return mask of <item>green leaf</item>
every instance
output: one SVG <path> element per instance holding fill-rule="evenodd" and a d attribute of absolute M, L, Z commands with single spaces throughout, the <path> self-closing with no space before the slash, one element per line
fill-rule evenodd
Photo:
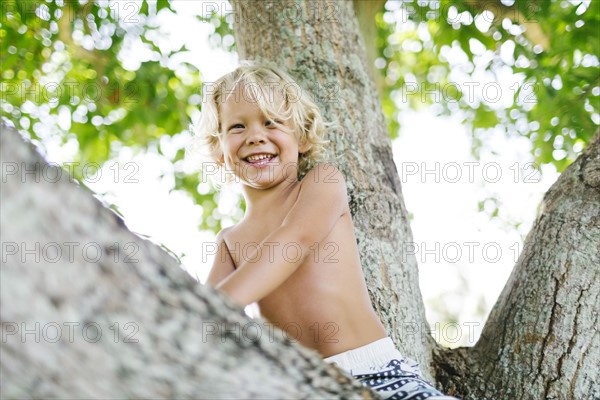
<path fill-rule="evenodd" d="M 144 15 L 148 15 L 149 11 L 149 7 L 148 0 L 143 0 L 140 9 L 140 14 Z"/>
<path fill-rule="evenodd" d="M 164 8 L 171 9 L 170 4 L 171 3 L 167 0 L 157 0 L 157 12 Z"/>

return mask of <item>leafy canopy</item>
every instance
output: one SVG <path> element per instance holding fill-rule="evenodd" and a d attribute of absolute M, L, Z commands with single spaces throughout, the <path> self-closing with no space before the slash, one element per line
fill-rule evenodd
<path fill-rule="evenodd" d="M 474 153 L 478 153 L 486 130 L 499 126 L 509 135 L 527 136 L 531 141 L 533 154 L 538 164 L 553 163 L 560 172 L 574 160 L 595 132 L 600 122 L 600 4 L 588 1 L 506 1 L 472 0 L 416 1 L 387 1 L 386 9 L 377 15 L 379 59 L 375 63 L 385 77 L 386 96 L 382 99 L 393 137 L 398 130 L 397 116 L 402 110 L 433 106 L 439 115 L 458 113 L 472 126 Z"/>

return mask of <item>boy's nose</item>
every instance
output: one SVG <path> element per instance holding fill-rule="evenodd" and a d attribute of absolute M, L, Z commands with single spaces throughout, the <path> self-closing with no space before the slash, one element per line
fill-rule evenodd
<path fill-rule="evenodd" d="M 248 135 L 246 139 L 246 144 L 250 145 L 257 144 L 262 144 L 266 143 L 265 134 L 258 129 L 256 129 L 251 132 Z"/>
<path fill-rule="evenodd" d="M 250 145 L 259 144 L 263 144 L 267 142 L 262 138 L 257 138 L 253 139 L 251 138 L 247 140 L 247 144 Z"/>

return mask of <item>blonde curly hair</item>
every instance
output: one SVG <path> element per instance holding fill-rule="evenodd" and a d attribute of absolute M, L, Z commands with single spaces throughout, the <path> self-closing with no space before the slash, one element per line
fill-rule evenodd
<path fill-rule="evenodd" d="M 305 152 L 299 154 L 298 165 L 298 178 L 300 179 L 318 163 L 327 161 L 329 157 L 325 146 L 329 141 L 324 139 L 326 129 L 330 124 L 325 122 L 318 107 L 314 101 L 312 95 L 298 85 L 293 78 L 279 68 L 262 63 L 244 62 L 241 66 L 210 84 L 205 83 L 203 97 L 202 116 L 199 125 L 194 129 L 196 136 L 192 145 L 188 150 L 188 154 L 193 153 L 200 149 L 202 158 L 214 163 L 223 169 L 221 145 L 221 118 L 219 105 L 224 103 L 240 84 L 245 89 L 250 88 L 261 111 L 270 119 L 289 122 L 296 134 L 299 143 L 309 143 L 311 147 Z M 284 101 L 280 104 L 268 100 L 273 98 L 273 88 L 277 89 Z M 230 174 L 225 175 L 231 179 Z"/>

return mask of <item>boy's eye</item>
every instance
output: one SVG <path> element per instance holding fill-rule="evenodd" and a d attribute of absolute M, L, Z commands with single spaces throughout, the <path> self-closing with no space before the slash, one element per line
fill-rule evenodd
<path fill-rule="evenodd" d="M 233 131 L 241 129 L 243 129 L 244 126 L 241 124 L 234 124 L 229 127 L 228 131 Z"/>
<path fill-rule="evenodd" d="M 278 124 L 281 124 L 281 121 L 277 120 L 267 120 L 265 123 L 266 126 L 274 126 Z"/>

